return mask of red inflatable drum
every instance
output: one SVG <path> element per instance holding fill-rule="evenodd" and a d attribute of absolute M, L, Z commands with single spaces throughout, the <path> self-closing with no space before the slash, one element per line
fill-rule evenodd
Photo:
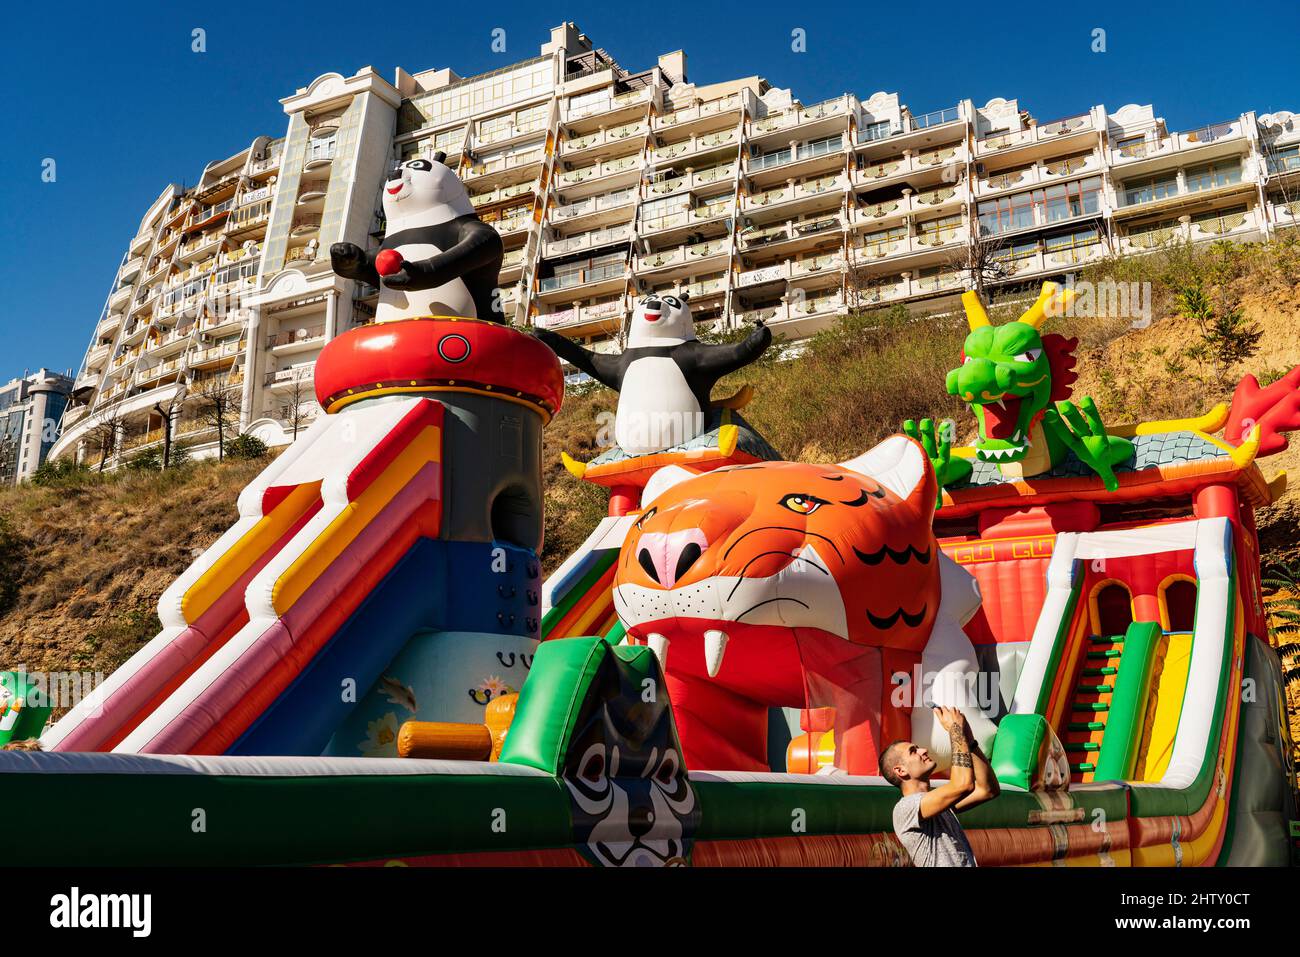
<path fill-rule="evenodd" d="M 315 369 L 315 388 L 318 401 L 327 413 L 334 413 L 356 401 L 386 394 L 450 391 L 471 392 L 495 396 L 532 407 L 548 422 L 562 404 L 564 382 L 559 360 L 547 346 L 531 336 L 499 323 L 453 317 L 429 317 L 368 325 L 350 331 L 328 342 L 320 354 Z"/>

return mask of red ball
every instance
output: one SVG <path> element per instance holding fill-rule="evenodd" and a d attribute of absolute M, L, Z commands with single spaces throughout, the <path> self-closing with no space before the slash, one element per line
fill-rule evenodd
<path fill-rule="evenodd" d="M 404 262 L 402 255 L 394 249 L 383 249 L 377 255 L 375 261 L 376 271 L 382 276 L 387 276 L 395 274 L 403 268 Z"/>

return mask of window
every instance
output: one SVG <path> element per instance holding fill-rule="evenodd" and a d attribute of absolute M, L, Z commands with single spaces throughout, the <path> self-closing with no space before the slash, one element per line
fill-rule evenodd
<path fill-rule="evenodd" d="M 1156 177 L 1127 181 L 1124 185 L 1124 205 L 1134 205 L 1159 200 L 1177 195 L 1178 191 L 1176 174 L 1166 173 Z"/>
<path fill-rule="evenodd" d="M 892 132 L 892 123 L 886 119 L 882 121 L 870 122 L 863 126 L 860 131 L 859 140 L 862 142 L 867 142 L 888 137 Z"/>
<path fill-rule="evenodd" d="M 1268 168 L 1270 173 L 1276 173 L 1300 170 L 1300 144 L 1283 149 L 1273 150 L 1268 158 Z"/>
<path fill-rule="evenodd" d="M 1100 233 L 1094 226 L 1086 229 L 1078 230 L 1049 237 L 1044 240 L 1045 251 L 1049 254 L 1071 251 L 1095 245 L 1100 242 Z"/>
<path fill-rule="evenodd" d="M 1209 164 L 1188 169 L 1185 174 L 1188 192 L 1196 192 L 1241 182 L 1241 167 L 1238 158 L 1227 161 Z"/>
<path fill-rule="evenodd" d="M 1197 594 L 1196 583 L 1180 578 L 1170 583 L 1164 590 L 1164 596 L 1170 632 L 1193 632 Z"/>

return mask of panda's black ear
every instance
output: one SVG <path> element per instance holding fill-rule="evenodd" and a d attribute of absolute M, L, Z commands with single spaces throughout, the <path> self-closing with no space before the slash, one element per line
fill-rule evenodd
<path fill-rule="evenodd" d="M 689 303 L 690 296 L 688 291 L 683 291 L 678 294 L 678 296 L 683 303 Z"/>
<path fill-rule="evenodd" d="M 446 155 L 445 151 L 435 151 L 431 156 L 432 162 L 445 163 Z"/>

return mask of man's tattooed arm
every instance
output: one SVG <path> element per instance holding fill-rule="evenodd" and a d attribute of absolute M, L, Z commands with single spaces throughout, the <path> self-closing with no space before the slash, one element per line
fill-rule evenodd
<path fill-rule="evenodd" d="M 965 767 L 969 768 L 973 767 L 972 760 L 964 725 L 959 725 L 949 728 L 951 746 L 952 760 L 953 766 Z"/>

